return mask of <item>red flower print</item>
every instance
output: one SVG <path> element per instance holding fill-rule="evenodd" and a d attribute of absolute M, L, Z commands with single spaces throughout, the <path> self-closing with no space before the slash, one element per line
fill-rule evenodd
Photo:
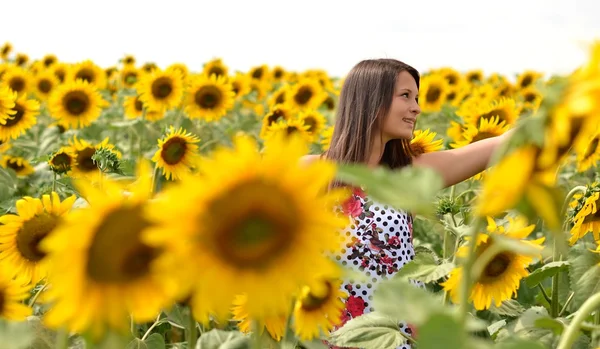
<path fill-rule="evenodd" d="M 397 236 L 393 236 L 389 238 L 387 243 L 392 247 L 399 247 L 401 244 L 400 240 Z"/>
<path fill-rule="evenodd" d="M 393 264 L 393 260 L 390 256 L 386 255 L 385 256 L 381 258 L 381 262 L 386 265 L 391 265 Z"/>
<path fill-rule="evenodd" d="M 354 296 L 350 295 L 346 302 L 346 308 L 352 317 L 357 317 L 363 314 L 364 312 L 365 307 L 365 303 L 363 299 L 359 297 Z"/>
<path fill-rule="evenodd" d="M 359 198 L 353 195 L 345 201 L 342 206 L 343 213 L 352 217 L 358 217 L 363 211 L 363 207 L 361 202 Z"/>

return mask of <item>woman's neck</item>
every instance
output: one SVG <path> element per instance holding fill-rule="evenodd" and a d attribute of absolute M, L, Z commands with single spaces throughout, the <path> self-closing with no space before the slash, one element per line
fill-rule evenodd
<path fill-rule="evenodd" d="M 376 139 L 372 142 L 372 144 L 370 152 L 367 163 L 368 167 L 375 167 L 379 166 L 383 153 L 385 149 L 385 143 L 382 141 L 384 140 Z"/>

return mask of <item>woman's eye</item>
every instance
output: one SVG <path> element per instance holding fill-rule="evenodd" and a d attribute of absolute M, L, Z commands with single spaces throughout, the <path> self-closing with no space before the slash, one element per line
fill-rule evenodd
<path fill-rule="evenodd" d="M 401 96 L 408 98 L 409 94 L 407 93 L 403 93 Z"/>

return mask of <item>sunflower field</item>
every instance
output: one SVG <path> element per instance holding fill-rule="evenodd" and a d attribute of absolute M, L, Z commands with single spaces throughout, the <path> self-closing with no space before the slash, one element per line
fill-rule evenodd
<path fill-rule="evenodd" d="M 588 61 L 567 76 L 549 76 L 533 70 L 510 76 L 442 67 L 422 73 L 419 102 L 422 108 L 411 145 L 415 154 L 458 148 L 514 130 L 508 142 L 495 152 L 489 169 L 457 185 L 444 189 L 440 176 L 429 169 L 409 167 L 396 171 L 318 161 L 307 164 L 300 157 L 325 152 L 332 136 L 338 97 L 345 80 L 319 69 L 297 72 L 261 64 L 246 72 L 232 71 L 221 57 L 192 68 L 177 62 L 163 68 L 125 55 L 111 67 L 101 67 L 92 61 L 62 62 L 52 53 L 35 61 L 6 43 L 0 53 L 0 349 L 90 348 L 309 349 L 346 348 L 393 349 L 407 344 L 414 348 L 600 348 L 600 180 L 597 169 L 600 152 L 600 43 L 591 44 Z M 341 247 L 351 248 L 353 239 L 340 233 L 349 220 L 335 210 L 350 194 L 342 188 L 327 190 L 334 179 L 366 189 L 376 200 L 413 213 L 415 257 L 397 273 L 380 284 L 373 297 L 374 311 L 351 316 L 343 301 L 349 295 L 340 288 L 343 279 L 361 280 L 361 272 L 332 258 Z M 416 330 L 412 336 L 400 331 L 399 321 L 408 321 Z M 413 281 L 423 282 L 424 288 L 413 287 Z"/>

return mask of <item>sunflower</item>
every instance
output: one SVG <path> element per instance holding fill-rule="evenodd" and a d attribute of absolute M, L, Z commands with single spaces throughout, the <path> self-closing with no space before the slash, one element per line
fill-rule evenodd
<path fill-rule="evenodd" d="M 72 166 L 70 175 L 74 178 L 86 178 L 93 181 L 96 180 L 99 175 L 98 166 L 92 158 L 97 149 L 106 148 L 104 149 L 114 150 L 115 146 L 109 143 L 109 138 L 105 138 L 102 142 L 94 146 L 85 140 L 79 139 L 76 136 L 70 141 L 69 152 L 75 156 L 74 166 Z M 120 159 L 120 153 L 115 151 L 115 152 Z"/>
<path fill-rule="evenodd" d="M 216 77 L 227 77 L 228 75 L 229 70 L 227 66 L 223 63 L 222 59 L 218 58 L 216 58 L 206 63 L 203 68 L 203 74 L 209 77 L 213 75 L 216 75 Z"/>
<path fill-rule="evenodd" d="M 314 138 L 317 135 L 323 130 L 325 126 L 327 121 L 325 117 L 320 113 L 315 110 L 306 109 L 300 112 L 297 118 L 302 121 L 306 125 L 308 126 L 307 132 Z"/>
<path fill-rule="evenodd" d="M 6 60 L 8 56 L 11 52 L 13 49 L 13 47 L 11 43 L 10 42 L 6 42 L 1 48 L 0 46 L 0 57 Z"/>
<path fill-rule="evenodd" d="M 29 161 L 21 157 L 17 157 L 8 155 L 4 155 L 0 160 L 0 166 L 7 169 L 11 169 L 15 171 L 18 176 L 27 176 L 34 173 L 34 168 L 30 165 Z"/>
<path fill-rule="evenodd" d="M 499 117 L 486 118 L 480 118 L 478 127 L 468 123 L 462 131 L 461 140 L 449 145 L 455 148 L 459 148 L 488 138 L 500 136 L 509 130 L 509 126 L 505 124 L 505 121 L 500 121 Z"/>
<path fill-rule="evenodd" d="M 291 108 L 289 104 L 279 104 L 273 106 L 269 111 L 263 118 L 260 136 L 264 137 L 268 131 L 270 126 L 278 122 L 293 119 L 295 110 Z"/>
<path fill-rule="evenodd" d="M 16 139 L 23 134 L 37 123 L 37 116 L 39 112 L 40 106 L 39 102 L 34 99 L 26 99 L 25 96 L 20 96 L 15 102 L 14 110 L 17 112 L 7 118 L 3 124 L 0 119 L 0 140 L 7 141 L 11 139 Z"/>
<path fill-rule="evenodd" d="M 134 96 L 130 96 L 126 97 L 124 102 L 125 116 L 130 119 L 134 119 L 142 116 L 144 111 L 144 105 L 142 101 L 139 97 L 139 95 Z"/>
<path fill-rule="evenodd" d="M 505 98 L 511 98 L 514 96 L 515 92 L 515 87 L 508 81 L 502 81 L 497 85 L 494 98 L 498 99 Z"/>
<path fill-rule="evenodd" d="M 527 268 L 533 261 L 536 256 L 524 255 L 508 250 L 502 250 L 491 259 L 485 266 L 482 272 L 475 281 L 470 294 L 469 299 L 477 310 L 489 309 L 493 301 L 497 307 L 504 301 L 510 299 L 518 290 L 521 279 L 529 275 Z M 509 238 L 517 240 L 524 244 L 538 247 L 540 251 L 544 238 L 530 241 L 524 239 L 530 236 L 536 225 L 526 225 L 523 219 L 515 219 L 508 216 L 509 224 L 506 230 L 503 226 L 498 226 L 492 218 L 487 217 L 488 222 L 487 233 L 480 233 L 477 239 L 475 252 L 478 257 L 485 251 L 497 243 L 495 237 L 497 235 L 503 235 Z M 463 271 L 463 267 L 458 267 L 451 272 L 448 280 L 441 284 L 448 293 L 454 303 L 458 303 Z M 462 258 L 467 257 L 470 248 L 468 244 L 458 249 L 456 256 Z"/>
<path fill-rule="evenodd" d="M 106 88 L 107 79 L 103 69 L 90 60 L 87 60 L 74 65 L 69 71 L 69 76 L 66 78 L 72 82 L 79 80 L 82 80 L 94 86 L 99 89 L 103 89 Z"/>
<path fill-rule="evenodd" d="M 516 104 L 514 99 L 510 98 L 502 98 L 485 104 L 475 112 L 465 117 L 465 121 L 474 125 L 478 125 L 482 119 L 490 119 L 497 117 L 499 122 L 503 122 L 509 126 L 513 125 L 519 117 L 520 111 Z"/>
<path fill-rule="evenodd" d="M 15 59 L 15 64 L 18 66 L 25 66 L 29 61 L 29 57 L 27 54 L 21 53 L 17 53 Z"/>
<path fill-rule="evenodd" d="M 58 61 L 58 59 L 56 55 L 52 54 L 47 54 L 43 57 L 42 61 L 43 65 L 47 68 L 57 63 Z"/>
<path fill-rule="evenodd" d="M 18 95 L 7 86 L 0 86 L 0 123 L 8 119 L 12 115 L 16 114 L 16 110 L 14 110 L 16 100 Z"/>
<path fill-rule="evenodd" d="M 189 70 L 187 66 L 183 63 L 174 63 L 170 65 L 164 70 L 169 71 L 176 70 L 180 72 L 181 75 L 183 80 L 185 81 L 189 75 Z"/>
<path fill-rule="evenodd" d="M 195 143 L 200 141 L 197 137 L 180 128 L 177 132 L 172 125 L 168 133 L 165 138 L 158 140 L 158 149 L 151 160 L 159 167 L 163 169 L 163 173 L 169 181 L 171 179 L 176 180 L 181 179 L 183 173 L 189 172 L 194 165 L 197 157 L 198 147 Z"/>
<path fill-rule="evenodd" d="M 58 86 L 50 97 L 48 107 L 51 115 L 59 121 L 65 128 L 82 128 L 89 125 L 100 117 L 103 108 L 109 105 L 102 97 L 95 86 L 83 80 L 78 80 Z"/>
<path fill-rule="evenodd" d="M 187 91 L 186 110 L 190 118 L 201 118 L 210 121 L 217 121 L 227 114 L 227 112 L 233 108 L 235 94 L 232 90 L 231 84 L 227 81 L 226 77 L 218 77 L 214 75 L 209 76 L 203 75 L 192 77 Z"/>
<path fill-rule="evenodd" d="M 29 307 L 23 304 L 31 295 L 31 290 L 34 285 L 29 284 L 25 284 L 19 279 L 14 279 L 12 272 L 8 270 L 6 266 L 3 266 L 0 270 L 0 318 L 15 321 L 22 321 L 26 320 L 28 316 L 32 315 L 32 308 Z"/>
<path fill-rule="evenodd" d="M 309 132 L 309 125 L 303 124 L 305 123 L 297 118 L 286 120 L 282 120 L 272 124 L 267 128 L 263 138 L 266 139 L 271 137 L 275 137 L 284 136 L 282 137 L 298 136 L 306 142 L 308 143 L 312 142 L 313 137 Z"/>
<path fill-rule="evenodd" d="M 483 73 L 481 70 L 471 70 L 465 74 L 465 80 L 472 84 L 475 84 L 483 82 L 484 78 Z"/>
<path fill-rule="evenodd" d="M 269 96 L 268 104 L 271 108 L 273 106 L 285 104 L 291 92 L 291 90 L 290 85 L 286 83 L 281 86 Z"/>
<path fill-rule="evenodd" d="M 535 71 L 526 71 L 521 74 L 518 75 L 516 85 L 518 89 L 522 89 L 526 88 L 535 84 L 535 82 L 543 76 L 543 74 Z"/>
<path fill-rule="evenodd" d="M 52 328 L 64 327 L 78 333 L 88 332 L 95 338 L 100 338 L 107 327 L 126 333 L 129 329 L 129 314 L 135 322 L 150 321 L 171 304 L 178 288 L 177 284 L 171 280 L 171 275 L 154 273 L 153 262 L 162 254 L 162 250 L 145 244 L 141 239 L 142 233 L 154 225 L 145 216 L 151 193 L 151 169 L 144 160 L 138 167 L 135 182 L 126 186 L 109 179 L 103 180 L 103 191 L 84 181 L 77 181 L 76 186 L 90 206 L 73 211 L 55 231 L 40 243 L 41 248 L 47 255 L 49 270 L 49 282 L 52 286 L 47 292 L 47 299 L 54 305 L 45 315 L 45 324 Z"/>
<path fill-rule="evenodd" d="M 11 149 L 12 145 L 8 142 L 4 142 L 0 140 L 0 158 L 2 157 L 1 155 L 5 153 L 10 149 Z"/>
<path fill-rule="evenodd" d="M 70 66 L 65 63 L 59 63 L 61 62 L 54 64 L 50 69 L 57 78 L 61 83 L 65 82 L 66 79 L 69 73 L 70 67 Z"/>
<path fill-rule="evenodd" d="M 120 78 L 122 83 L 124 87 L 129 88 L 133 88 L 139 79 L 141 75 L 141 71 L 133 66 L 128 65 L 123 68 L 120 73 Z"/>
<path fill-rule="evenodd" d="M 302 285 L 311 284 L 316 272 L 332 265 L 323 251 L 334 251 L 341 244 L 335 232 L 346 224 L 348 220 L 335 214 L 333 207 L 342 196 L 339 190 L 325 190 L 335 175 L 335 165 L 322 160 L 304 166 L 298 159 L 308 152 L 308 145 L 295 136 L 287 140 L 278 137 L 267 141 L 262 152 L 251 137 L 235 137 L 233 148 L 221 147 L 198 163 L 199 175 L 188 176 L 162 191 L 162 197 L 156 203 L 151 214 L 160 227 L 148 233 L 147 241 L 160 246 L 168 244 L 172 256 L 179 256 L 180 261 L 164 259 L 163 271 L 185 268 L 186 279 L 195 280 L 191 303 L 195 319 L 206 322 L 210 313 L 224 319 L 228 318 L 229 307 L 236 295 L 246 294 L 248 298 L 246 311 L 250 319 L 261 322 L 268 317 L 286 313 L 292 300 L 292 296 Z"/>
<path fill-rule="evenodd" d="M 531 86 L 520 90 L 520 94 L 522 97 L 524 105 L 524 109 L 529 111 L 536 112 L 539 107 L 543 98 L 540 92 L 539 92 L 535 87 Z"/>
<path fill-rule="evenodd" d="M 41 99 L 44 100 L 48 99 L 52 92 L 60 83 L 58 79 L 53 72 L 49 70 L 45 70 L 35 76 L 33 80 L 33 84 L 35 91 L 36 96 Z"/>
<path fill-rule="evenodd" d="M 24 282 L 35 284 L 47 276 L 47 267 L 43 262 L 46 255 L 39 247 L 41 242 L 52 233 L 61 221 L 69 212 L 77 197 L 72 196 L 61 202 L 57 193 L 52 191 L 51 195 L 43 195 L 42 199 L 29 197 L 24 197 L 16 202 L 17 214 L 8 214 L 0 217 L 0 260 L 9 267 L 14 276 L 22 278 Z"/>
<path fill-rule="evenodd" d="M 271 71 L 272 80 L 276 82 L 285 81 L 286 79 L 287 73 L 285 69 L 283 67 L 279 66 L 275 66 Z"/>
<path fill-rule="evenodd" d="M 306 78 L 304 78 L 290 87 L 288 102 L 292 107 L 299 109 L 317 109 L 325 99 L 327 95 L 318 80 Z"/>
<path fill-rule="evenodd" d="M 597 163 L 600 158 L 600 133 L 596 133 L 589 142 L 579 144 L 575 149 L 577 156 L 577 170 L 580 172 L 584 172 L 592 167 L 596 167 Z"/>
<path fill-rule="evenodd" d="M 235 76 L 229 79 L 232 87 L 232 91 L 234 92 L 236 98 L 242 97 L 248 94 L 251 90 L 250 85 L 250 79 L 248 75 L 237 72 Z"/>
<path fill-rule="evenodd" d="M 73 154 L 73 150 L 69 147 L 61 147 L 57 152 L 53 153 L 48 161 L 48 165 L 52 171 L 58 174 L 68 174 L 72 168 L 76 166 L 76 154 Z"/>
<path fill-rule="evenodd" d="M 327 151 L 329 148 L 331 141 L 332 135 L 333 137 L 334 127 L 332 126 L 328 126 L 330 127 L 325 128 L 322 133 L 321 135 L 321 139 L 320 143 L 322 147 L 323 151 Z"/>
<path fill-rule="evenodd" d="M 134 66 L 136 62 L 136 58 L 132 55 L 125 55 L 121 60 L 124 66 Z"/>
<path fill-rule="evenodd" d="M 450 89 L 447 81 L 442 75 L 432 74 L 427 76 L 422 79 L 420 89 L 420 96 L 419 101 L 423 112 L 436 112 L 440 110 L 446 99 L 446 95 Z"/>
<path fill-rule="evenodd" d="M 157 63 L 151 62 L 147 62 L 143 64 L 141 69 L 145 72 L 148 73 L 152 73 L 158 70 L 160 70 L 159 69 L 156 64 Z"/>
<path fill-rule="evenodd" d="M 268 71 L 269 69 L 267 65 L 263 64 L 263 65 L 253 67 L 249 70 L 248 74 L 252 80 L 267 80 L 268 76 Z"/>
<path fill-rule="evenodd" d="M 443 139 L 434 140 L 437 134 L 435 132 L 431 132 L 429 128 L 424 131 L 420 130 L 414 130 L 414 135 L 410 143 L 410 146 L 413 154 L 417 155 L 417 156 L 422 154 L 436 151 L 440 150 L 444 148 L 443 143 Z"/>
<path fill-rule="evenodd" d="M 25 94 L 32 88 L 31 75 L 28 71 L 20 67 L 13 66 L 8 68 L 2 77 L 3 83 L 9 87 L 13 91 L 20 95 Z"/>
<path fill-rule="evenodd" d="M 241 332 L 246 333 L 250 333 L 252 330 L 252 319 L 250 318 L 246 309 L 247 305 L 247 296 L 245 295 L 239 295 L 234 298 L 232 310 L 233 320 L 238 321 L 238 327 Z M 288 315 L 283 314 L 281 315 L 276 315 L 265 318 L 259 326 L 261 333 L 265 328 L 273 340 L 279 341 L 283 338 L 286 328 Z"/>
<path fill-rule="evenodd" d="M 178 70 L 164 71 L 157 69 L 149 73 L 144 75 L 138 83 L 137 90 L 146 108 L 150 110 L 162 111 L 177 107 L 180 103 L 184 92 L 184 85 L 182 75 Z"/>
<path fill-rule="evenodd" d="M 571 204 L 573 211 L 571 219 L 573 226 L 570 231 L 571 236 L 569 242 L 572 246 L 580 239 L 584 237 L 587 233 L 592 232 L 594 239 L 597 243 L 600 242 L 600 210 L 597 209 L 600 204 L 600 188 L 598 187 L 598 183 L 594 183 L 589 185 L 584 195 L 580 195 L 573 198 L 575 199 Z"/>
<path fill-rule="evenodd" d="M 321 280 L 312 287 L 307 286 L 303 287 L 300 296 L 295 304 L 294 311 L 294 332 L 301 340 L 310 340 L 320 337 L 322 331 L 326 336 L 337 325 L 341 322 L 342 313 L 345 308 L 343 300 L 347 297 L 347 293 L 343 292 L 341 288 L 342 281 L 338 279 L 333 280 Z"/>
<path fill-rule="evenodd" d="M 327 96 L 320 107 L 324 108 L 329 111 L 334 111 L 336 107 L 336 101 L 334 97 L 330 95 L 327 95 Z"/>
<path fill-rule="evenodd" d="M 457 86 L 463 82 L 463 76 L 456 70 L 452 68 L 447 67 L 445 68 L 439 69 L 437 73 L 444 77 L 448 83 L 449 86 Z"/>

